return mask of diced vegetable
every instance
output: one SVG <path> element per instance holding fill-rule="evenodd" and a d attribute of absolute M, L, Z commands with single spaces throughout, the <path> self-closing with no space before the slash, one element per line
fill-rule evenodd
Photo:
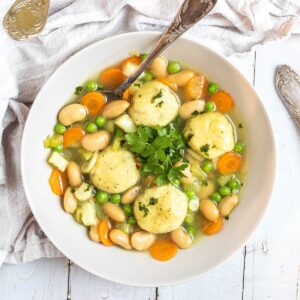
<path fill-rule="evenodd" d="M 116 125 L 121 128 L 121 129 L 127 133 L 134 132 L 138 131 L 137 130 L 137 128 L 130 116 L 128 114 L 124 114 L 115 119 L 115 125 Z"/>
<path fill-rule="evenodd" d="M 96 212 L 95 207 L 93 202 L 86 202 L 81 206 L 82 212 L 82 218 L 81 216 L 82 221 L 85 226 L 89 226 L 96 225 L 98 221 L 98 220 L 96 216 Z"/>
<path fill-rule="evenodd" d="M 132 234 L 133 232 L 133 225 L 126 223 L 119 223 L 117 227 L 127 234 Z"/>
<path fill-rule="evenodd" d="M 80 154 L 83 160 L 86 161 L 90 160 L 94 153 L 86 150 L 82 148 L 83 149 L 79 149 L 78 151 Z"/>
<path fill-rule="evenodd" d="M 190 168 L 192 175 L 196 177 L 201 180 L 206 180 L 207 178 L 207 173 L 203 171 L 199 164 L 197 163 L 191 163 L 190 166 Z"/>
<path fill-rule="evenodd" d="M 184 222 L 188 224 L 192 224 L 194 221 L 194 213 L 192 212 L 188 212 L 184 220 Z"/>
<path fill-rule="evenodd" d="M 217 180 L 217 182 L 220 186 L 224 186 L 230 181 L 233 176 L 232 174 L 225 174 L 220 176 L 219 176 Z"/>
<path fill-rule="evenodd" d="M 85 135 L 85 131 L 82 128 L 78 127 L 74 127 L 67 129 L 63 136 L 63 144 L 64 148 L 72 147 L 76 147 L 79 146 L 79 143 L 84 135 Z"/>
<path fill-rule="evenodd" d="M 94 187 L 85 182 L 83 182 L 75 192 L 74 194 L 77 200 L 78 199 L 80 201 L 84 201 L 88 200 L 92 198 L 94 193 Z"/>
<path fill-rule="evenodd" d="M 94 166 L 97 160 L 98 154 L 97 152 L 94 152 L 91 158 L 87 161 L 82 164 L 81 165 L 81 169 L 82 173 L 85 173 L 86 174 L 90 172 Z"/>
<path fill-rule="evenodd" d="M 64 172 L 65 171 L 68 164 L 68 160 L 67 160 L 59 153 L 55 151 L 54 152 L 53 151 L 48 159 L 48 163 L 53 165 L 57 168 L 62 172 Z"/>
<path fill-rule="evenodd" d="M 196 75 L 188 81 L 185 88 L 186 96 L 187 100 L 201 99 L 205 98 L 207 86 L 207 82 L 205 76 L 201 75 Z"/>
<path fill-rule="evenodd" d="M 65 189 L 66 191 L 67 185 L 67 179 L 66 174 L 62 172 L 57 169 L 53 169 L 50 176 L 49 180 L 49 184 L 53 193 L 59 196 L 63 196 Z"/>
<path fill-rule="evenodd" d="M 56 147 L 62 145 L 63 141 L 63 139 L 62 135 L 53 134 L 52 136 L 48 136 L 44 141 L 44 147 L 47 148 L 51 148 Z"/>
<path fill-rule="evenodd" d="M 78 207 L 75 211 L 73 215 L 73 216 L 77 223 L 82 224 L 83 224 L 82 219 L 82 207 Z"/>
<path fill-rule="evenodd" d="M 201 188 L 201 182 L 198 180 L 194 180 L 193 183 L 189 184 L 184 184 L 184 191 L 187 192 L 195 192 L 193 193 L 198 194 Z"/>
<path fill-rule="evenodd" d="M 193 211 L 194 212 L 199 210 L 199 200 L 198 198 L 194 198 L 190 200 L 189 199 L 188 206 L 189 210 Z"/>
<path fill-rule="evenodd" d="M 115 128 L 114 121 L 112 120 L 107 120 L 105 124 L 104 125 L 104 129 L 105 129 L 111 133 L 114 133 Z"/>
<path fill-rule="evenodd" d="M 94 204 L 96 212 L 96 217 L 97 215 L 98 220 L 102 220 L 102 219 L 106 218 L 106 216 L 103 210 L 103 206 L 99 203 L 95 201 Z"/>

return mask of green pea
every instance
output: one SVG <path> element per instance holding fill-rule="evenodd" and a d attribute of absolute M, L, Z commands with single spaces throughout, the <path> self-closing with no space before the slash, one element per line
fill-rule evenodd
<path fill-rule="evenodd" d="M 102 191 L 98 191 L 96 194 L 96 200 L 101 204 L 103 204 L 108 201 L 108 195 L 107 193 Z"/>
<path fill-rule="evenodd" d="M 96 91 L 98 87 L 98 85 L 96 81 L 88 81 L 85 85 L 86 90 L 90 92 L 92 91 Z"/>
<path fill-rule="evenodd" d="M 59 145 L 57 146 L 52 148 L 53 151 L 58 152 L 60 153 L 64 150 L 63 145 Z"/>
<path fill-rule="evenodd" d="M 86 126 L 86 131 L 89 133 L 93 133 L 97 131 L 98 129 L 97 125 L 95 123 L 91 122 L 89 122 Z"/>
<path fill-rule="evenodd" d="M 210 112 L 215 110 L 215 106 L 214 102 L 210 101 L 206 101 L 205 106 L 205 110 L 206 112 Z"/>
<path fill-rule="evenodd" d="M 194 225 L 190 224 L 185 224 L 185 228 L 187 233 L 193 237 L 195 236 L 195 234 L 196 230 Z"/>
<path fill-rule="evenodd" d="M 210 83 L 208 86 L 207 90 L 210 95 L 211 93 L 211 95 L 216 93 L 218 91 L 218 87 L 217 83 Z"/>
<path fill-rule="evenodd" d="M 210 198 L 218 203 L 222 200 L 222 196 L 217 192 L 214 192 L 210 197 Z"/>
<path fill-rule="evenodd" d="M 144 78 L 143 76 L 143 81 L 145 81 L 145 82 L 153 80 L 153 74 L 149 71 L 145 71 Z"/>
<path fill-rule="evenodd" d="M 104 126 L 106 122 L 106 119 L 104 117 L 100 116 L 98 116 L 95 120 L 96 125 L 100 128 Z"/>
<path fill-rule="evenodd" d="M 131 225 L 136 225 L 137 222 L 136 221 L 135 217 L 131 216 L 129 218 L 128 216 L 127 223 Z"/>
<path fill-rule="evenodd" d="M 226 186 L 222 186 L 221 188 L 220 186 L 219 192 L 222 197 L 229 196 L 231 194 L 231 190 L 230 187 Z"/>
<path fill-rule="evenodd" d="M 175 73 L 179 72 L 181 68 L 180 69 L 180 64 L 176 62 L 169 62 L 168 65 L 167 69 L 168 73 L 172 74 Z"/>
<path fill-rule="evenodd" d="M 189 211 L 185 217 L 184 222 L 188 224 L 190 224 L 194 223 L 194 214 L 190 212 Z"/>
<path fill-rule="evenodd" d="M 245 144 L 241 142 L 237 142 L 235 145 L 234 150 L 235 152 L 241 154 L 244 150 L 246 145 Z"/>
<path fill-rule="evenodd" d="M 145 60 L 148 55 L 147 53 L 142 53 L 141 55 L 140 53 L 140 58 L 142 61 Z"/>
<path fill-rule="evenodd" d="M 233 178 L 229 183 L 229 187 L 233 190 L 238 189 L 240 186 L 240 182 L 237 178 Z"/>
<path fill-rule="evenodd" d="M 119 204 L 121 199 L 121 196 L 118 194 L 114 194 L 113 196 L 112 194 L 111 201 L 111 202 L 115 204 Z"/>
<path fill-rule="evenodd" d="M 195 192 L 191 191 L 187 191 L 186 194 L 189 200 L 196 198 L 196 196 Z"/>
<path fill-rule="evenodd" d="M 207 160 L 205 160 L 201 165 L 202 170 L 206 173 L 208 173 L 212 172 L 213 168 L 213 165 L 211 161 Z"/>
<path fill-rule="evenodd" d="M 123 207 L 123 209 L 126 215 L 132 215 L 132 206 L 129 204 L 125 204 Z"/>
<path fill-rule="evenodd" d="M 66 130 L 66 127 L 63 125 L 59 123 L 57 123 L 54 128 L 56 133 L 59 134 L 64 134 Z"/>

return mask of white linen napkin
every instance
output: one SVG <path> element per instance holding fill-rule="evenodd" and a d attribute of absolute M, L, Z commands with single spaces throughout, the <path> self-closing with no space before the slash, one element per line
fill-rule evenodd
<path fill-rule="evenodd" d="M 0 262 L 17 263 L 29 261 L 42 257 L 54 257 L 62 255 L 45 236 L 33 218 L 24 193 L 20 172 L 20 144 L 24 125 L 30 106 L 42 85 L 61 63 L 65 61 L 69 56 L 88 45 L 102 39 L 119 33 L 132 31 L 155 30 L 162 31 L 175 14 L 183 0 L 51 0 L 49 16 L 45 29 L 38 37 L 19 42 L 11 40 L 1 27 L 0 32 L 0 138 L 1 142 L 0 159 Z M 288 37 L 291 33 L 300 34 L 300 8 L 298 0 L 219 0 L 217 5 L 211 14 L 188 32 L 189 36 L 228 56 L 237 53 L 242 53 L 250 51 L 256 46 Z M 13 1 L 5 0 L 0 2 L 0 17 L 1 21 Z M 39 144 L 43 141 L 32 141 Z"/>

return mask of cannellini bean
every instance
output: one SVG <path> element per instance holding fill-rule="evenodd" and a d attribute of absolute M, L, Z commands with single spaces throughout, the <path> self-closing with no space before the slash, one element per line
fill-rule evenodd
<path fill-rule="evenodd" d="M 124 100 L 112 100 L 114 101 L 109 101 L 104 107 L 101 115 L 107 119 L 113 119 L 123 114 L 127 109 L 130 105 L 128 101 Z"/>
<path fill-rule="evenodd" d="M 167 70 L 168 65 L 168 61 L 164 58 L 160 56 L 157 56 L 153 61 L 150 67 L 151 70 L 155 77 L 165 77 L 168 75 Z"/>
<path fill-rule="evenodd" d="M 222 201 L 220 202 L 219 206 L 219 210 L 222 216 L 228 216 L 237 205 L 238 203 L 238 198 L 236 194 L 232 194 L 232 195 L 224 197 Z"/>
<path fill-rule="evenodd" d="M 181 87 L 185 85 L 189 80 L 195 76 L 195 73 L 189 70 L 184 70 L 177 73 L 169 75 L 167 78 L 172 81 L 176 83 L 178 87 Z"/>
<path fill-rule="evenodd" d="M 210 221 L 215 221 L 217 220 L 219 216 L 219 212 L 218 208 L 214 202 L 211 200 L 209 199 L 205 199 L 200 202 L 200 211 L 205 218 Z"/>
<path fill-rule="evenodd" d="M 129 189 L 125 192 L 122 194 L 121 201 L 122 204 L 129 204 L 133 202 L 135 200 L 141 189 L 141 186 L 135 186 Z"/>
<path fill-rule="evenodd" d="M 118 206 L 117 206 L 110 202 L 108 202 L 103 205 L 103 210 L 106 215 L 112 219 L 117 222 L 124 222 L 126 218 L 125 215 L 125 214 L 122 209 Z"/>
<path fill-rule="evenodd" d="M 199 112 L 199 113 L 203 111 L 205 106 L 205 101 L 203 100 L 192 100 L 194 101 L 189 101 L 183 104 L 182 105 L 179 110 L 179 114 L 182 119 L 187 119 L 191 117 L 192 117 L 194 112 Z"/>
<path fill-rule="evenodd" d="M 76 187 L 80 185 L 82 181 L 81 172 L 80 166 L 76 163 L 73 161 L 69 161 L 68 165 L 67 166 L 67 174 L 69 182 L 72 187 Z"/>
<path fill-rule="evenodd" d="M 60 123 L 66 126 L 68 126 L 76 122 L 81 121 L 85 119 L 87 115 L 87 112 L 84 106 L 80 104 L 71 104 L 62 108 L 59 113 L 58 118 Z"/>
<path fill-rule="evenodd" d="M 129 235 L 123 232 L 122 230 L 118 229 L 112 229 L 109 234 L 109 236 L 113 243 L 118 245 L 124 248 L 129 250 L 132 249 L 130 242 L 130 240 Z"/>
<path fill-rule="evenodd" d="M 179 227 L 179 228 L 175 230 L 170 233 L 171 238 L 178 247 L 184 249 L 189 248 L 192 243 L 192 238 L 183 228 Z"/>
<path fill-rule="evenodd" d="M 181 178 L 180 179 L 181 183 L 185 184 L 189 184 L 193 182 L 195 179 L 195 178 L 192 174 L 190 170 L 190 165 L 188 164 L 187 163 L 187 167 L 183 170 L 180 171 L 186 176 Z M 182 164 L 186 164 L 186 163 L 180 161 L 175 164 L 175 167 L 178 167 L 182 165 Z"/>
<path fill-rule="evenodd" d="M 105 130 L 101 130 L 97 132 L 90 134 L 86 134 L 81 140 L 81 144 L 82 146 L 85 150 L 93 152 L 101 150 L 108 146 L 111 140 L 111 133 Z"/>
<path fill-rule="evenodd" d="M 139 231 L 134 233 L 133 233 L 131 237 L 131 243 L 132 247 L 136 250 L 141 251 L 145 250 L 151 247 L 154 243 L 156 239 L 156 235 L 145 231 Z"/>
<path fill-rule="evenodd" d="M 90 228 L 89 234 L 91 239 L 96 242 L 100 242 L 99 229 L 98 231 L 99 224 L 95 224 L 97 225 L 92 225 Z"/>
<path fill-rule="evenodd" d="M 77 208 L 77 200 L 71 190 L 71 187 L 68 187 L 64 194 L 63 201 L 63 205 L 64 209 L 66 212 L 71 214 L 74 213 Z"/>

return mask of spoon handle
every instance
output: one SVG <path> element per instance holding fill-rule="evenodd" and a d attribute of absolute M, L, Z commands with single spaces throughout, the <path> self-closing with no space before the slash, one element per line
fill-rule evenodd
<path fill-rule="evenodd" d="M 165 31 L 161 37 L 156 44 L 149 53 L 144 61 L 140 64 L 138 69 L 123 82 L 114 92 L 115 95 L 121 96 L 124 91 L 136 80 L 154 59 L 156 57 L 184 33 L 204 17 L 209 13 L 216 4 L 217 0 L 185 0 L 182 5 L 169 27 Z"/>

